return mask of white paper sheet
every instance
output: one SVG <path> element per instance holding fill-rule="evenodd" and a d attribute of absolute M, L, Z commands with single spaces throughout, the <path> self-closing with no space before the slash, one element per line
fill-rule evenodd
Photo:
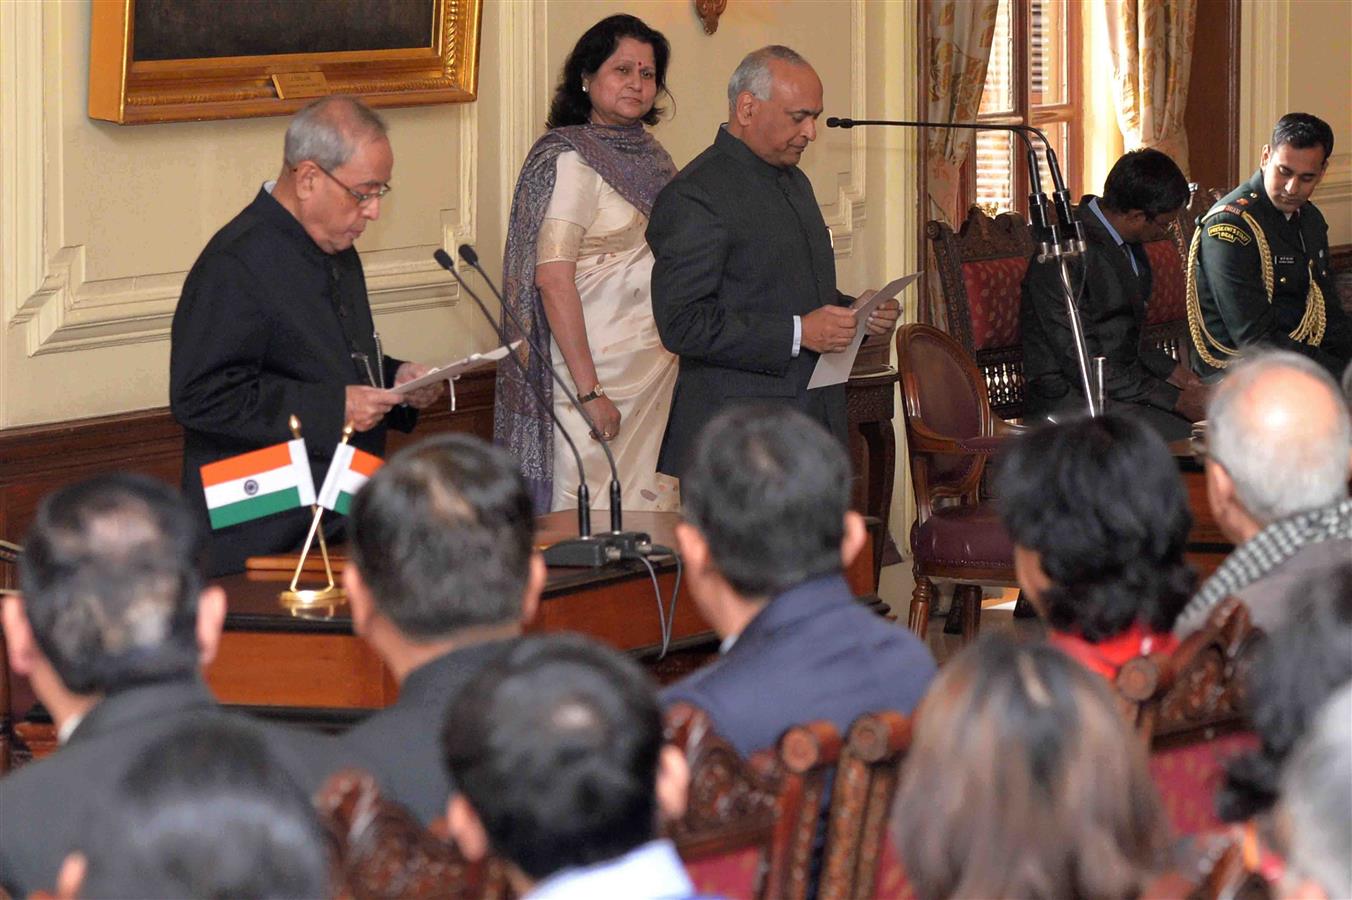
<path fill-rule="evenodd" d="M 449 381 L 464 374 L 477 370 L 506 357 L 508 353 L 514 351 L 523 341 L 517 340 L 509 346 L 500 346 L 490 351 L 474 354 L 461 360 L 433 369 L 419 377 L 391 388 L 392 393 L 406 394 L 417 389 L 444 381 Z"/>
<path fill-rule="evenodd" d="M 854 338 L 845 350 L 821 354 L 807 386 L 808 390 L 847 382 L 866 332 L 867 318 L 879 304 L 896 296 L 918 278 L 920 273 L 913 273 L 891 281 L 865 302 L 852 308 L 858 324 Z"/>

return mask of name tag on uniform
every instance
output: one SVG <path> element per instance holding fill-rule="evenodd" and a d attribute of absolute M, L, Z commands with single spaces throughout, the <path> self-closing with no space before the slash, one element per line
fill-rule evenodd
<path fill-rule="evenodd" d="M 1250 236 L 1243 228 L 1227 223 L 1221 223 L 1210 226 L 1205 233 L 1210 237 L 1228 242 L 1233 244 L 1248 245 L 1252 240 Z"/>
<path fill-rule="evenodd" d="M 1274 255 L 1274 263 L 1280 265 L 1294 265 L 1297 259 L 1293 256 L 1284 256 Z"/>

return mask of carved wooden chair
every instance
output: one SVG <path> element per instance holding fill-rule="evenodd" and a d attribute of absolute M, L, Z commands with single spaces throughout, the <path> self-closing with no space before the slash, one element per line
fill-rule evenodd
<path fill-rule="evenodd" d="M 1247 609 L 1233 597 L 1214 609 L 1203 628 L 1189 636 L 1171 653 L 1145 656 L 1126 662 L 1115 681 L 1120 700 L 1139 737 L 1149 749 L 1151 770 L 1176 833 L 1197 834 L 1220 826 L 1214 811 L 1214 797 L 1222 777 L 1224 763 L 1231 757 L 1258 745 L 1248 720 L 1245 696 L 1248 666 L 1263 635 L 1251 623 Z"/>
<path fill-rule="evenodd" d="M 792 727 L 781 738 L 776 750 L 758 753 L 745 760 L 713 729 L 706 713 L 683 702 L 670 707 L 664 715 L 667 741 L 683 749 L 692 775 L 686 816 L 666 829 L 667 836 L 675 842 L 698 893 L 783 900 L 798 900 L 808 895 L 815 838 L 830 774 L 839 757 L 842 742 L 834 726 L 823 721 Z"/>
<path fill-rule="evenodd" d="M 837 769 L 833 787 L 818 897 L 822 900 L 850 900 L 857 897 L 897 895 L 902 877 L 896 852 L 888 854 L 888 829 L 891 808 L 899 780 L 899 766 L 911 743 L 911 720 L 905 715 L 892 711 L 863 714 L 852 723 Z"/>
<path fill-rule="evenodd" d="M 393 900 L 401 898 L 462 898 L 466 900 L 500 900 L 511 895 L 502 861 L 491 857 L 478 863 L 468 863 L 453 844 L 435 830 L 426 828 L 410 811 L 382 796 L 372 775 L 351 768 L 332 775 L 315 797 L 316 807 L 333 840 L 341 895 L 356 900 Z"/>
<path fill-rule="evenodd" d="M 992 219 L 974 205 L 956 234 L 945 222 L 929 221 L 925 230 L 933 251 L 951 333 L 976 366 L 984 380 L 992 410 L 1003 419 L 1017 419 L 1023 415 L 1024 381 L 1019 316 L 1022 281 L 1035 247 L 1033 235 L 1021 217 L 1007 212 Z"/>
<path fill-rule="evenodd" d="M 985 380 L 957 339 L 928 325 L 908 324 L 899 329 L 896 337 L 908 451 L 917 515 L 910 534 L 915 584 L 908 625 L 924 640 L 934 591 L 933 577 L 956 580 L 953 613 L 962 615 L 962 635 L 970 640 L 978 629 L 982 594 L 977 582 L 1015 585 L 1011 542 L 992 503 L 981 500 L 979 489 L 988 458 L 1016 428 L 993 418 Z"/>
<path fill-rule="evenodd" d="M 1147 306 L 1146 322 L 1142 334 L 1142 346 L 1162 349 L 1179 361 L 1186 362 L 1190 343 L 1186 314 L 1186 263 L 1189 247 L 1199 219 L 1220 197 L 1219 191 L 1205 190 L 1194 185 L 1189 204 L 1168 223 L 1168 237 L 1142 245 L 1152 266 L 1152 294 Z"/>

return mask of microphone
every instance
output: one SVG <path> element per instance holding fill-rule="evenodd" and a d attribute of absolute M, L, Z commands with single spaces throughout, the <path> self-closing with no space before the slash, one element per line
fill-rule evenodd
<path fill-rule="evenodd" d="M 1038 262 L 1053 260 L 1057 262 L 1083 388 L 1089 415 L 1093 417 L 1102 413 L 1101 405 L 1095 403 L 1088 353 L 1069 267 L 1069 258 L 1083 254 L 1086 246 L 1082 224 L 1076 215 L 1055 152 L 1045 134 L 1038 128 L 1027 125 L 961 122 L 936 122 L 917 120 L 858 120 L 841 117 L 827 117 L 827 128 L 852 128 L 858 125 L 873 125 L 1007 131 L 1018 134 L 1025 144 L 1030 178 L 1030 218 L 1040 243 Z M 1029 133 L 1037 136 L 1042 143 L 1053 182 L 1058 222 L 1050 225 L 1048 198 L 1043 190 L 1035 151 L 1028 137 Z"/>
<path fill-rule="evenodd" d="M 580 453 L 552 409 L 532 387 L 532 391 L 545 408 L 573 451 L 578 467 L 581 484 L 579 488 L 579 539 L 557 542 L 544 551 L 545 562 L 550 565 L 596 567 L 629 555 L 646 555 L 652 548 L 650 536 L 641 532 L 624 532 L 622 525 L 620 476 L 610 447 L 604 440 L 599 441 L 612 473 L 610 489 L 611 511 L 611 532 L 593 535 L 581 528 L 584 506 L 589 510 L 590 497 L 584 494 L 586 487 L 585 472 Z M 548 358 L 504 300 L 479 262 L 477 254 L 472 246 L 463 243 L 458 249 L 459 256 L 482 277 L 522 337 L 540 360 Z M 433 253 L 436 261 L 450 272 L 473 299 L 505 345 L 511 342 L 479 298 L 456 271 L 449 256 L 444 250 L 439 249 Z M 546 368 L 565 396 L 594 434 L 599 434 L 591 417 L 579 402 L 576 396 L 550 364 Z M 513 354 L 509 354 L 520 369 L 525 380 L 525 370 Z"/>
<path fill-rule="evenodd" d="M 1050 223 L 1048 199 L 1043 189 L 1036 153 L 1027 133 L 1038 135 L 1049 155 L 1049 168 L 1054 154 L 1044 134 L 1038 129 L 1032 126 L 996 123 L 938 122 L 919 120 L 889 120 L 855 119 L 843 117 L 828 117 L 825 124 L 829 128 L 849 129 L 858 126 L 873 125 L 915 127 L 950 128 L 984 131 L 1006 131 L 1017 135 L 1024 144 L 1030 183 L 1029 206 L 1031 223 L 1040 235 L 1055 229 Z M 1059 167 L 1056 167 L 1054 178 L 1060 177 Z M 1069 209 L 1069 195 L 1067 191 L 1067 208 Z"/>

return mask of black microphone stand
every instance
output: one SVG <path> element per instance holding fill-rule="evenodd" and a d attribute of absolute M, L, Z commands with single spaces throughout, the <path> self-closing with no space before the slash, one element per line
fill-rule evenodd
<path fill-rule="evenodd" d="M 627 556 L 646 555 L 652 550 L 651 538 L 647 533 L 623 531 L 622 522 L 620 479 L 611 449 L 603 439 L 598 439 L 611 471 L 610 498 L 611 531 L 599 534 L 590 534 L 590 497 L 586 487 L 586 475 L 581 456 L 568 433 L 551 408 L 527 381 L 525 369 L 510 353 L 524 380 L 563 434 L 576 459 L 581 483 L 579 487 L 579 538 L 553 543 L 543 554 L 547 565 L 595 568 Z M 480 265 L 475 251 L 468 243 L 458 247 L 458 255 L 482 277 L 521 336 L 540 359 L 548 361 L 548 356 L 529 334 Z M 505 345 L 510 345 L 510 340 L 477 295 L 457 272 L 449 256 L 444 250 L 438 249 L 433 255 L 437 262 L 449 271 L 471 297 Z M 599 435 L 594 422 L 572 391 L 547 362 L 545 368 L 592 432 Z"/>
<path fill-rule="evenodd" d="M 1058 265 L 1067 314 L 1088 411 L 1091 417 L 1101 415 L 1104 407 L 1101 358 L 1096 358 L 1095 375 L 1091 377 L 1091 366 L 1075 291 L 1072 284 L 1069 260 L 1083 254 L 1086 247 L 1082 225 L 1076 215 L 1056 155 L 1044 133 L 1033 126 L 990 123 L 936 122 L 917 120 L 880 120 L 827 117 L 827 128 L 850 128 L 867 125 L 945 128 L 1011 132 L 1020 136 L 1025 145 L 1030 178 L 1029 223 L 1039 241 L 1038 262 L 1055 260 Z M 1051 221 L 1048 199 L 1043 189 L 1036 155 L 1027 133 L 1035 134 L 1042 142 L 1053 182 L 1057 221 Z"/>

